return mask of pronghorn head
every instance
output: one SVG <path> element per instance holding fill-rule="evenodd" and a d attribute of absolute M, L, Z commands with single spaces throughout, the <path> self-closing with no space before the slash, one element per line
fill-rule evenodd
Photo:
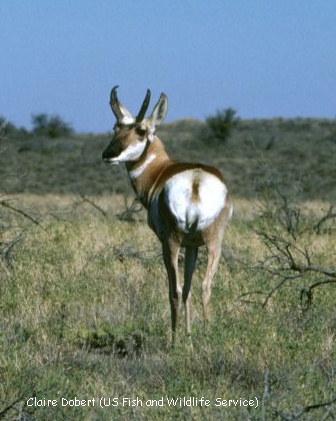
<path fill-rule="evenodd" d="M 167 110 L 167 98 L 165 94 L 161 93 L 160 97 L 151 114 L 147 119 L 144 118 L 149 105 L 150 97 L 150 90 L 148 89 L 143 103 L 137 116 L 133 117 L 131 113 L 119 102 L 117 95 L 117 85 L 111 90 L 110 101 L 111 109 L 117 120 L 114 129 L 114 135 L 110 143 L 103 153 L 102 158 L 106 163 L 115 164 L 122 162 L 136 161 L 141 157 L 150 142 L 154 140 L 155 129 L 164 120 Z"/>

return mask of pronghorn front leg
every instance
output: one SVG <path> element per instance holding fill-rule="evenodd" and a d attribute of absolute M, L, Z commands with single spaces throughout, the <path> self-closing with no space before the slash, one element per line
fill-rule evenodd
<path fill-rule="evenodd" d="M 176 337 L 176 332 L 179 322 L 179 317 L 181 306 L 182 289 L 179 281 L 178 262 L 178 258 L 180 247 L 180 243 L 175 240 L 165 240 L 162 247 L 163 249 L 163 253 L 164 261 L 168 275 L 169 285 L 169 298 L 171 310 L 172 339 L 172 345 L 174 348 Z"/>

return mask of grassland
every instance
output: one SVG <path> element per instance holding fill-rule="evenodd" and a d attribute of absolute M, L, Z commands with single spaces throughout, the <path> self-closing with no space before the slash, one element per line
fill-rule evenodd
<path fill-rule="evenodd" d="M 132 205 L 133 196 L 122 168 L 102 166 L 100 156 L 109 136 L 78 136 L 68 139 L 7 139 L 0 155 L 1 186 L 0 201 L 0 419 L 39 420 L 303 420 L 336 419 L 336 312 L 335 258 L 336 254 L 335 221 L 336 187 L 336 122 L 328 120 L 277 120 L 241 121 L 227 143 L 204 139 L 204 125 L 196 121 L 180 121 L 163 126 L 160 133 L 173 157 L 213 164 L 222 169 L 234 198 L 235 215 L 226 232 L 222 259 L 214 282 L 211 303 L 211 323 L 205 335 L 203 331 L 200 287 L 206 256 L 201 252 L 193 283 L 192 316 L 193 353 L 181 330 L 176 349 L 170 350 L 170 318 L 166 277 L 159 243 L 147 227 L 145 213 Z M 211 402 L 209 406 L 200 405 L 202 396 Z M 44 404 L 43 399 L 56 401 L 57 406 Z M 86 404 L 73 405 L 75 397 Z M 36 397 L 40 406 L 28 399 Z"/>

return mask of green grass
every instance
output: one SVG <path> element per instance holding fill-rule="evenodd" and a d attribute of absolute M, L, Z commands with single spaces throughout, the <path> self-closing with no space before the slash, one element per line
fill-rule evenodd
<path fill-rule="evenodd" d="M 211 302 L 212 317 L 208 332 L 203 332 L 200 283 L 206 256 L 202 253 L 194 281 L 192 311 L 194 351 L 190 350 L 182 328 L 176 349 L 170 350 L 170 320 L 166 277 L 161 259 L 159 245 L 142 221 L 131 223 L 120 221 L 112 215 L 106 219 L 92 208 L 74 207 L 65 221 L 47 217 L 43 223 L 46 232 L 37 226 L 30 226 L 25 238 L 15 249 L 13 269 L 1 281 L 1 382 L 0 386 L 1 408 L 18 399 L 25 413 L 36 419 L 191 419 L 261 419 L 263 390 L 269 389 L 262 405 L 266 419 L 281 419 L 274 415 L 274 409 L 290 414 L 307 405 L 327 401 L 335 396 L 335 353 L 333 345 L 336 325 L 334 317 L 335 287 L 328 286 L 316 292 L 312 307 L 305 313 L 300 306 L 299 285 L 294 284 L 280 289 L 264 309 L 258 294 L 245 295 L 247 292 L 260 291 L 268 292 L 275 283 L 261 270 L 249 270 L 245 264 L 251 264 L 266 252 L 252 229 L 253 221 L 246 227 L 242 220 L 233 220 L 227 231 L 224 254 L 214 283 Z M 209 399 L 212 403 L 210 407 L 159 407 L 105 407 L 61 407 L 61 398 L 71 399 L 75 397 L 82 399 L 122 397 L 141 400 L 192 397 Z M 216 399 L 255 399 L 259 402 L 258 408 L 240 407 L 218 407 L 214 405 Z M 29 407 L 24 403 L 32 396 L 59 401 L 59 407 Z M 325 233 L 322 240 L 326 243 L 323 251 L 330 257 L 333 250 L 332 235 Z M 12 408 L 4 418 L 11 419 L 16 410 Z M 317 419 L 316 411 L 311 419 Z"/>
<path fill-rule="evenodd" d="M 304 228 L 323 215 L 335 198 L 331 189 L 333 170 L 329 153 L 335 149 L 331 127 L 321 122 L 308 126 L 286 124 L 283 131 L 276 120 L 273 125 L 245 122 L 225 147 L 221 145 L 206 149 L 201 140 L 190 152 L 190 160 L 201 160 L 202 156 L 224 168 L 228 162 L 227 178 L 234 186 L 235 215 L 226 232 L 222 258 L 213 285 L 211 301 L 211 322 L 204 335 L 201 299 L 201 282 L 207 256 L 201 251 L 193 281 L 192 302 L 192 352 L 181 325 L 176 348 L 170 349 L 170 316 L 167 282 L 159 242 L 147 227 L 145 212 L 136 213 L 132 221 L 121 220 L 120 215 L 125 209 L 123 191 L 122 170 L 101 167 L 96 156 L 103 147 L 103 139 L 75 139 L 69 142 L 79 147 L 67 151 L 50 143 L 49 162 L 36 151 L 19 152 L 17 159 L 26 173 L 18 178 L 14 170 L 18 164 L 13 157 L 0 155 L 6 165 L 2 196 L 16 208 L 24 210 L 38 223 L 32 222 L 17 212 L 1 207 L 3 257 L 0 263 L 0 419 L 55 420 L 272 420 L 291 419 L 310 420 L 335 418 L 336 403 L 314 408 L 309 406 L 334 401 L 336 396 L 335 306 L 336 296 L 335 283 L 315 288 L 311 305 L 306 309 L 300 299 L 300 292 L 316 281 L 316 274 L 309 273 L 278 288 L 263 305 L 267 296 L 279 283 L 279 277 L 266 271 L 261 262 L 271 255 L 258 232 L 276 233 L 286 238 L 290 235 L 274 216 L 260 218 L 264 201 L 268 202 L 275 184 L 302 210 L 302 231 L 294 244 L 310 251 L 314 263 L 335 270 L 335 227 L 333 219 L 319 233 Z M 294 163 L 288 161 L 293 151 L 302 150 L 303 158 L 295 156 L 296 173 L 311 170 L 311 178 L 282 177 Z M 189 138 L 187 124 L 181 147 L 171 139 L 170 147 L 176 156 L 184 156 L 195 141 Z M 169 406 L 167 399 L 203 398 L 210 400 L 211 406 L 187 405 Z M 259 406 L 218 406 L 214 404 L 228 399 L 257 401 Z M 62 406 L 62 399 L 95 399 L 95 406 Z M 29 406 L 27 400 L 35 396 L 39 399 L 57 400 L 58 406 Z M 267 135 L 273 131 L 290 140 L 277 141 L 266 151 Z M 123 398 L 142 400 L 142 406 L 123 405 Z M 331 175 L 321 177 L 318 162 L 324 162 Z M 99 407 L 100 397 L 111 398 L 111 406 Z M 311 150 L 302 149 L 307 137 L 311 137 Z M 309 193 L 317 182 L 320 187 L 315 196 Z M 296 188 L 287 187 L 291 178 L 296 180 Z M 9 249 L 4 246 L 16 238 L 17 242 Z M 313 146 L 318 138 L 324 147 Z M 62 170 L 55 171 L 62 160 Z"/>

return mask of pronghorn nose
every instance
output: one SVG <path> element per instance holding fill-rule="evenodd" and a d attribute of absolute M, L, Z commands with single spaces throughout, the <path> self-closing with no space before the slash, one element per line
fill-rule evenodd
<path fill-rule="evenodd" d="M 108 161 L 109 157 L 109 154 L 107 153 L 107 149 L 105 149 L 102 155 L 102 160 L 104 161 Z"/>
<path fill-rule="evenodd" d="M 119 156 L 122 151 L 121 145 L 120 142 L 117 142 L 112 140 L 110 144 L 108 146 L 104 151 L 102 155 L 102 160 L 106 162 L 110 161 L 110 160 Z"/>

